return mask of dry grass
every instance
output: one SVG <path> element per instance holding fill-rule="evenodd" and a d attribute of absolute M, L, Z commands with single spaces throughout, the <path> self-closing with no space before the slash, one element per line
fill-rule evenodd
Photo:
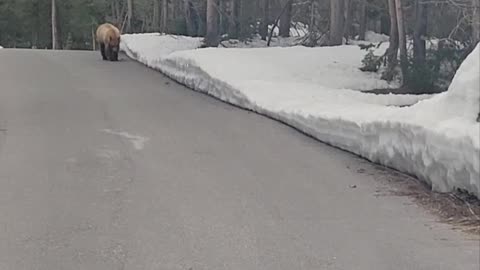
<path fill-rule="evenodd" d="M 421 207 L 437 218 L 439 222 L 445 223 L 450 225 L 455 229 L 480 237 L 480 200 L 466 192 L 458 190 L 450 193 L 440 193 L 432 191 L 428 185 L 418 179 L 391 169 L 378 165 L 373 165 L 373 171 L 372 175 L 385 186 L 377 192 L 376 196 L 395 196 L 408 197 L 412 202 Z M 364 169 L 362 171 L 371 171 Z"/>

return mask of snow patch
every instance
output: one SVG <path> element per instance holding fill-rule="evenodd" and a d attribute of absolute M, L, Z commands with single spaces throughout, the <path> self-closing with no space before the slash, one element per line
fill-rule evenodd
<path fill-rule="evenodd" d="M 128 140 L 131 142 L 135 150 L 143 150 L 146 142 L 149 141 L 149 138 L 136 135 L 133 135 L 126 132 L 121 132 L 115 131 L 108 129 L 101 130 L 108 134 L 119 136 Z"/>
<path fill-rule="evenodd" d="M 222 41 L 218 47 L 223 48 L 263 48 L 267 47 L 267 41 L 261 39 L 260 35 L 255 35 L 252 39 L 248 40 L 242 41 L 235 39 L 231 39 Z M 295 45 L 298 41 L 298 37 L 272 37 L 271 43 L 269 47 L 290 47 Z"/>
<path fill-rule="evenodd" d="M 308 25 L 306 25 L 300 22 L 294 22 L 292 27 L 290 27 L 289 33 L 290 37 L 301 37 L 307 35 L 309 31 L 308 29 Z M 279 35 L 279 26 L 278 26 L 274 28 L 272 37 L 273 36 L 276 37 Z M 274 24 L 270 24 L 268 27 L 268 33 L 270 33 L 272 31 L 273 25 Z"/>
<path fill-rule="evenodd" d="M 380 34 L 372 31 L 366 31 L 365 36 L 365 41 L 372 42 L 372 43 L 389 42 L 389 36 L 384 34 Z"/>
<path fill-rule="evenodd" d="M 457 73 L 448 92 L 432 96 L 394 95 L 376 95 L 352 91 L 393 87 L 380 79 L 379 75 L 360 72 L 358 68 L 365 53 L 355 46 L 344 46 L 313 48 L 295 47 L 287 48 L 239 49 L 219 49 L 215 48 L 178 51 L 168 54 L 162 54 L 157 37 L 146 37 L 140 42 L 130 43 L 126 40 L 127 53 L 139 61 L 162 72 L 181 83 L 195 90 L 207 93 L 229 103 L 264 114 L 288 124 L 327 143 L 359 155 L 370 160 L 414 175 L 430 184 L 434 190 L 444 192 L 458 188 L 466 190 L 480 198 L 480 124 L 475 121 L 480 107 L 479 47 L 469 56 Z M 385 50 L 385 45 L 376 50 Z M 140 44 L 146 42 L 158 45 Z M 409 104 L 409 107 L 396 107 Z"/>

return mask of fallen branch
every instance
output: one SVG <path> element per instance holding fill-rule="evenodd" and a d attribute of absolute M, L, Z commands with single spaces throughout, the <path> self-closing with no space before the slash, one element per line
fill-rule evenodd
<path fill-rule="evenodd" d="M 277 17 L 271 30 L 269 36 L 267 43 L 267 47 L 269 47 L 270 46 L 273 35 L 273 33 L 276 27 L 277 27 L 281 17 L 285 12 L 290 4 L 293 0 L 288 0 L 282 9 L 280 13 Z"/>

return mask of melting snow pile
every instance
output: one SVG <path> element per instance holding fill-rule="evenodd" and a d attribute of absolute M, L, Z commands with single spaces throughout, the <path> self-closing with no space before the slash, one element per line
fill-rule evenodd
<path fill-rule="evenodd" d="M 475 121 L 480 105 L 479 98 L 479 47 L 470 55 L 459 70 L 448 92 L 434 96 L 390 95 L 365 94 L 354 90 L 393 87 L 380 79 L 379 75 L 360 72 L 358 68 L 365 53 L 355 46 L 345 46 L 314 48 L 295 47 L 287 48 L 225 49 L 214 48 L 193 50 L 180 50 L 189 47 L 199 47 L 196 39 L 186 39 L 179 51 L 168 53 L 161 47 L 172 42 L 167 40 L 164 45 L 159 37 L 145 35 L 124 39 L 123 48 L 129 56 L 160 71 L 195 90 L 205 92 L 222 100 L 269 116 L 289 124 L 325 142 L 377 162 L 417 176 L 430 184 L 434 190 L 445 192 L 458 188 L 466 190 L 480 198 L 479 149 L 480 124 Z M 409 107 L 395 107 L 399 105 L 413 105 Z"/>

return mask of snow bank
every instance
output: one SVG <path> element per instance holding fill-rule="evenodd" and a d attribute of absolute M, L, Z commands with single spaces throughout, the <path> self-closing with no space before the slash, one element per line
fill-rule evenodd
<path fill-rule="evenodd" d="M 2 45 L 1 47 L 0 45 L 0 49 L 3 49 Z"/>
<path fill-rule="evenodd" d="M 448 91 L 418 103 L 405 112 L 403 122 L 415 128 L 417 132 L 415 141 L 417 149 L 411 149 L 419 163 L 423 162 L 423 166 L 415 165 L 419 167 L 426 167 L 420 175 L 428 180 L 435 190 L 448 191 L 455 187 L 470 191 L 480 199 L 480 124 L 476 120 L 480 110 L 480 43 L 476 48 L 461 65 L 450 85 Z"/>
<path fill-rule="evenodd" d="M 297 47 L 253 48 L 248 49 L 238 48 L 208 48 L 200 50 L 189 50 L 199 48 L 203 39 L 179 36 L 155 34 L 135 34 L 122 36 L 121 49 L 131 57 L 151 67 L 157 68 L 162 58 L 168 55 L 175 56 L 172 52 L 185 51 L 184 58 L 198 59 L 202 64 L 202 68 L 208 69 L 214 77 L 217 72 L 219 77 L 228 82 L 241 82 L 247 80 L 260 80 L 279 83 L 292 82 L 310 84 L 338 89 L 370 90 L 377 88 L 391 88 L 397 86 L 380 79 L 380 74 L 360 72 L 361 62 L 366 52 L 355 46 L 326 47 L 318 48 Z M 387 47 L 382 46 L 374 53 L 383 54 Z M 223 63 L 230 63 L 227 69 Z"/>
<path fill-rule="evenodd" d="M 165 56 L 173 52 L 180 50 L 187 50 L 199 48 L 202 44 L 202 38 L 197 38 L 182 36 L 167 35 L 158 33 L 149 33 L 145 34 L 125 34 L 121 36 L 122 41 L 119 48 L 126 53 L 130 57 L 145 64 L 149 63 L 151 59 L 157 59 L 161 56 Z M 155 63 L 153 63 L 148 67 L 155 67 Z M 129 48 L 134 48 L 133 50 Z"/>
<path fill-rule="evenodd" d="M 194 51 L 187 51 L 171 54 L 168 60 L 183 59 L 193 61 L 215 78 L 220 78 L 224 81 L 236 86 L 246 81 L 261 81 L 274 82 L 280 84 L 294 82 L 298 84 L 308 84 L 338 89 L 370 90 L 377 88 L 390 88 L 394 86 L 380 79 L 380 74 L 360 72 L 359 68 L 365 53 L 356 46 L 344 46 L 335 48 L 331 47 L 318 48 L 296 47 L 288 47 L 240 49 L 223 49 L 211 48 Z M 224 63 L 231 63 L 226 67 Z"/>
<path fill-rule="evenodd" d="M 479 161 L 479 146 L 480 126 L 474 119 L 478 113 L 479 99 L 478 47 L 462 66 L 448 92 L 433 97 L 404 95 L 400 96 L 366 94 L 348 89 L 364 90 L 390 86 L 376 75 L 357 71 L 364 53 L 355 46 L 344 46 L 317 48 L 294 47 L 290 48 L 242 49 L 206 49 L 179 51 L 166 55 L 148 45 L 135 41 L 131 43 L 127 38 L 125 47 L 129 55 L 147 65 L 159 70 L 181 83 L 195 90 L 207 93 L 222 100 L 269 116 L 284 122 L 323 141 L 371 160 L 417 176 L 430 184 L 434 190 L 444 192 L 461 187 L 480 198 Z M 397 107 L 389 105 L 413 105 L 409 107 Z M 147 38 L 144 42 L 158 43 Z"/>

